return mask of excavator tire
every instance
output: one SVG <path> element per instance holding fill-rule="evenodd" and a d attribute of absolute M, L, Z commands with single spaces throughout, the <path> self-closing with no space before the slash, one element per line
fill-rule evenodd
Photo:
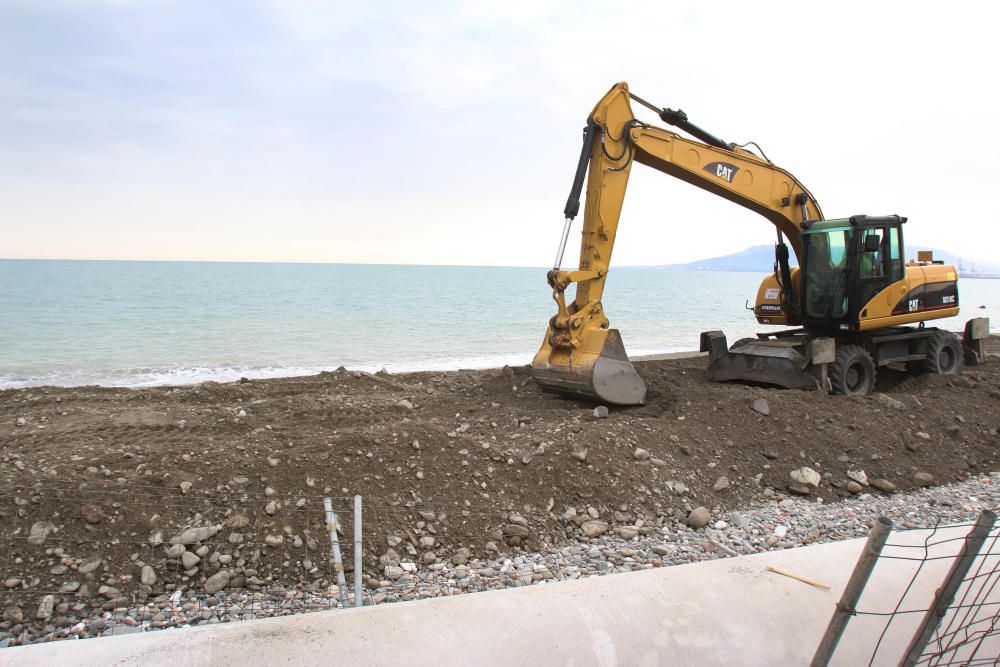
<path fill-rule="evenodd" d="M 749 343 L 755 342 L 759 339 L 755 338 L 748 338 L 740 338 L 730 346 L 729 350 L 734 350 L 743 346 Z"/>
<path fill-rule="evenodd" d="M 845 345 L 838 349 L 834 363 L 829 366 L 829 377 L 834 394 L 849 396 L 868 396 L 874 388 L 876 376 L 876 368 L 872 357 L 863 347 L 856 345 Z"/>
<path fill-rule="evenodd" d="M 944 374 L 961 374 L 963 362 L 963 351 L 959 339 L 951 333 L 944 331 L 939 331 L 930 338 L 927 349 L 927 356 L 924 362 L 924 370 L 931 373 Z"/>

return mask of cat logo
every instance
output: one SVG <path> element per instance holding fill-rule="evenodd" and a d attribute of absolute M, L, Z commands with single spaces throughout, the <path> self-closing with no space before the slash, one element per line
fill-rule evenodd
<path fill-rule="evenodd" d="M 712 162 L 705 166 L 704 170 L 724 180 L 728 183 L 732 183 L 736 172 L 739 170 L 739 167 L 725 162 Z"/>

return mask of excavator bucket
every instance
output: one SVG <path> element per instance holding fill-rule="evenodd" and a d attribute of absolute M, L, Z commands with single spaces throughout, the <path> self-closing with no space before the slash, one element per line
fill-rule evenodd
<path fill-rule="evenodd" d="M 532 363 L 532 376 L 543 389 L 557 393 L 587 398 L 614 405 L 635 405 L 643 403 L 646 393 L 646 386 L 628 359 L 619 331 L 615 328 L 588 333 L 583 345 L 577 348 L 552 347 L 548 333 L 545 342 Z"/>

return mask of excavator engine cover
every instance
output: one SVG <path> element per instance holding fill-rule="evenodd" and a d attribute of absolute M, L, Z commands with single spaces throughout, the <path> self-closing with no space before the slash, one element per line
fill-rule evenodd
<path fill-rule="evenodd" d="M 566 350 L 545 344 L 532 363 L 532 376 L 543 389 L 557 393 L 574 395 L 617 405 L 634 405 L 643 403 L 646 393 L 646 385 L 635 370 L 628 358 L 619 331 L 615 329 L 608 329 L 599 353 L 589 352 L 585 350 Z"/>

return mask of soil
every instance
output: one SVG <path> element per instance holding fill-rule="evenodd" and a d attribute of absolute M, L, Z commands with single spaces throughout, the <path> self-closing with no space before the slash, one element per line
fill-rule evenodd
<path fill-rule="evenodd" d="M 636 367 L 650 387 L 645 406 L 610 409 L 607 418 L 595 416 L 595 405 L 541 392 L 525 368 L 388 375 L 341 370 L 308 377 L 136 389 L 47 387 L 0 391 L 0 450 L 3 491 L 0 495 L 0 568 L 8 603 L 17 592 L 85 591 L 112 608 L 128 590 L 155 596 L 181 587 L 198 588 L 215 572 L 228 569 L 230 586 L 325 585 L 331 581 L 322 498 L 330 496 L 350 539 L 350 496 L 363 495 L 366 571 L 401 559 L 420 561 L 538 548 L 583 538 L 585 520 L 598 519 L 587 532 L 627 525 L 642 530 L 684 519 L 693 508 L 727 509 L 789 494 L 789 486 L 831 502 L 849 495 L 847 470 L 862 470 L 900 490 L 953 481 L 997 469 L 1000 421 L 1000 338 L 988 340 L 989 364 L 967 369 L 962 376 L 912 375 L 887 368 L 873 397 L 845 398 L 810 392 L 707 382 L 704 357 L 637 362 Z M 202 562 L 189 568 L 167 554 L 170 538 L 198 525 L 210 529 L 186 548 L 199 551 Z M 805 465 L 824 476 L 817 489 L 797 487 L 788 474 Z M 139 584 L 143 564 L 155 569 L 156 583 Z M 763 397 L 770 413 L 763 415 L 751 406 Z"/>

